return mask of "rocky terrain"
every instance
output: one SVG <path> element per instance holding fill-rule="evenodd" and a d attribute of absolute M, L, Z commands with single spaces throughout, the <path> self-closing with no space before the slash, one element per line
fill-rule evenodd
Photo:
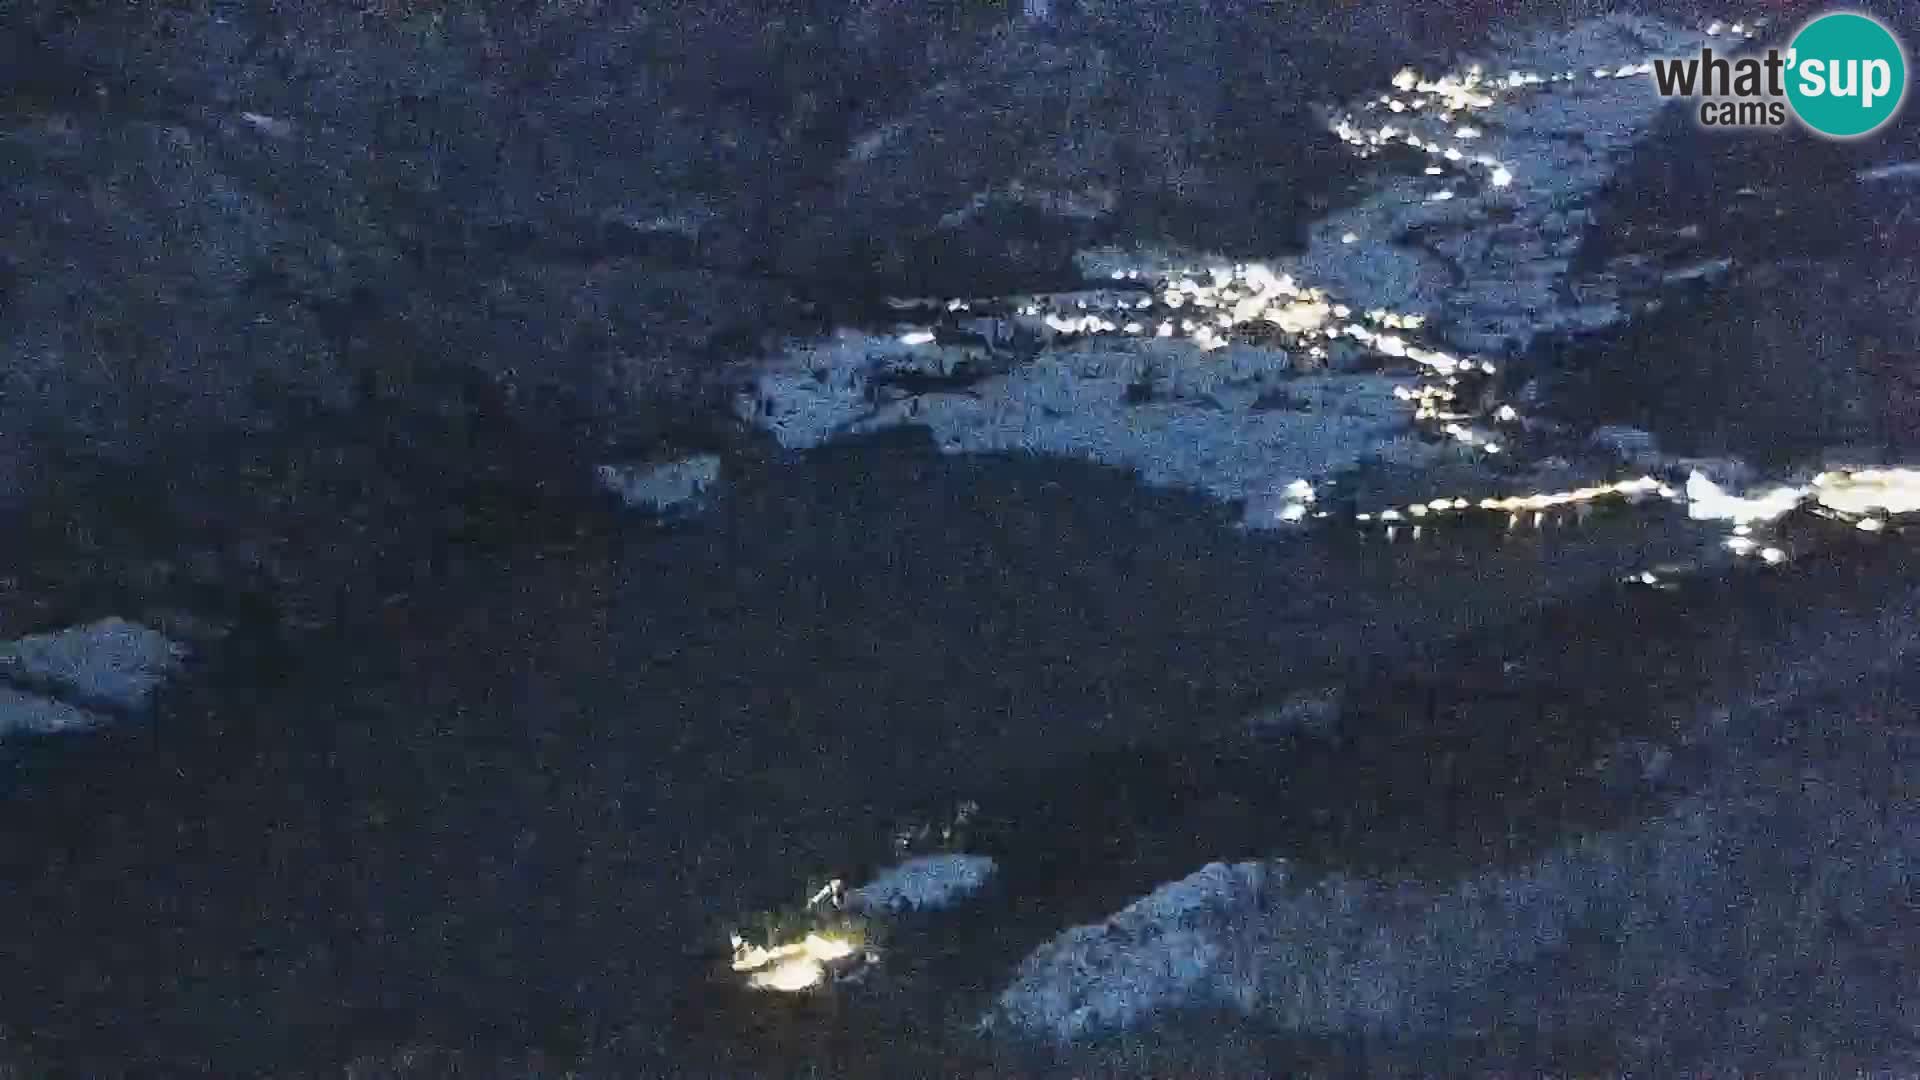
<path fill-rule="evenodd" d="M 1904 1073 L 1920 1067 L 1913 1013 L 1912 538 L 1920 503 L 1913 122 L 1861 139 L 1703 132 L 1649 86 L 1651 57 L 1779 42 L 1814 8 L 1536 2 L 729 4 L 72 5 L 19 0 L 0 66 L 0 566 L 1 1065 L 31 1075 L 1265 1075 L 1340 1072 Z M 1913 41 L 1920 13 L 1897 1 L 1872 8 Z"/>

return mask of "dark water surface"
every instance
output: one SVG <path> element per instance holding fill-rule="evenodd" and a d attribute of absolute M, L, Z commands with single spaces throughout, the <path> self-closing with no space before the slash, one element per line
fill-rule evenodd
<path fill-rule="evenodd" d="M 1020 953 L 1069 921 L 1093 918 L 1209 859 L 1275 852 L 1326 865 L 1390 869 L 1425 851 L 1442 873 L 1515 855 L 1615 807 L 1561 790 L 1574 765 L 1710 667 L 1698 650 L 1652 650 L 1648 640 L 1716 641 L 1678 594 L 1626 594 L 1609 583 L 1685 547 L 1685 527 L 1654 515 L 1536 534 L 1463 533 L 1422 545 L 1244 534 L 1225 510 L 1192 496 L 1145 490 L 1113 470 L 1021 459 L 942 459 L 902 440 L 747 470 L 709 518 L 502 556 L 437 555 L 444 572 L 391 604 L 354 611 L 292 662 L 209 669 L 174 693 L 154 723 L 24 747 L 15 755 L 0 838 L 0 1028 L 16 1054 L 85 1071 L 322 1072 L 408 1044 L 497 1061 L 538 1055 L 621 1072 L 708 1060 L 729 1071 L 810 1054 L 830 1073 L 914 1060 L 892 1037 L 844 1017 L 807 1050 L 777 1028 L 741 1045 L 739 1002 L 701 984 L 729 914 L 794 900 L 809 876 L 872 865 L 898 816 L 976 797 L 988 822 L 980 842 L 1007 863 L 1007 896 L 954 932 L 965 953 L 932 941 L 901 955 L 944 985 L 977 988 L 944 1007 L 906 994 L 895 1008 L 946 1012 L 976 1000 Z M 1237 734 L 1245 715 L 1299 685 L 1351 687 L 1340 739 L 1255 744 Z M 1759 622 L 1791 618 L 1792 602 L 1753 607 Z M 939 1016 L 922 1015 L 920 1038 L 936 1040 Z"/>

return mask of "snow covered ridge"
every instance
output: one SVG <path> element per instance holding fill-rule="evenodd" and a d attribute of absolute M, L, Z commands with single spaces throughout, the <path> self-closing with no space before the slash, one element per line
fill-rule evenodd
<path fill-rule="evenodd" d="M 1279 876 L 1278 868 L 1259 863 L 1213 864 L 1136 902 L 1101 924 L 1070 929 L 1029 957 L 981 1026 L 988 1030 L 1047 1035 L 1062 1041 L 1127 1027 L 1161 1010 L 1179 1006 L 1224 1006 L 1246 1011 L 1255 1003 L 1243 991 L 1245 980 L 1232 960 L 1233 920 L 1261 907 L 1270 878 Z"/>
<path fill-rule="evenodd" d="M 1430 163 L 1416 175 L 1387 176 L 1371 197 L 1317 224 L 1306 255 L 1264 262 L 1180 261 L 1129 251 L 1086 252 L 1082 268 L 1113 280 L 1114 288 L 1077 294 L 948 301 L 942 324 L 904 322 L 891 333 L 850 333 L 796 347 L 769 362 L 737 404 L 740 413 L 795 448 L 898 425 L 923 424 L 946 453 L 1032 452 L 1135 468 L 1146 483 L 1191 487 L 1247 504 L 1250 525 L 1299 520 L 1309 503 L 1289 494 L 1369 457 L 1433 461 L 1414 435 L 1423 423 L 1467 456 L 1501 454 L 1514 409 L 1463 405 L 1496 366 L 1474 352 L 1505 351 L 1545 331 L 1606 325 L 1624 317 L 1611 281 L 1569 283 L 1567 266 L 1590 219 L 1584 207 L 1662 107 L 1645 67 L 1650 58 L 1697 50 L 1711 35 L 1640 16 L 1613 15 L 1579 22 L 1571 31 L 1509 35 L 1481 61 L 1449 74 L 1383 73 L 1382 92 L 1330 115 L 1330 125 L 1364 157 L 1402 150 Z M 1041 347 L 1025 354 L 997 348 L 1002 332 L 1022 334 Z"/>
<path fill-rule="evenodd" d="M 1722 991 L 1750 998 L 1824 978 L 1864 938 L 1847 929 L 1832 937 L 1812 928 L 1905 925 L 1920 840 L 1910 803 L 1891 814 L 1857 781 L 1837 782 L 1806 757 L 1806 745 L 1838 745 L 1864 724 L 1898 725 L 1835 703 L 1837 689 L 1909 669 L 1919 639 L 1905 618 L 1916 597 L 1909 589 L 1881 609 L 1818 623 L 1772 646 L 1781 662 L 1724 707 L 1707 707 L 1677 734 L 1680 744 L 1713 750 L 1700 788 L 1645 825 L 1577 838 L 1519 867 L 1487 871 L 1458 882 L 1406 883 L 1333 876 L 1316 883 L 1289 881 L 1283 862 L 1215 863 L 1130 905 L 1100 924 L 1069 929 L 1028 956 L 981 1023 L 996 1035 L 1066 1042 L 1145 1025 L 1173 1009 L 1219 1009 L 1299 1032 L 1383 1034 L 1400 1039 L 1461 1030 L 1464 1023 L 1525 1024 L 1547 1034 L 1582 1031 L 1597 1001 L 1614 1015 L 1659 1018 L 1672 1009 L 1733 1029 L 1755 1015 L 1730 1005 Z M 1807 1006 L 1864 1046 L 1911 1029 L 1903 1000 L 1865 1002 L 1849 986 Z M 1804 816 L 1818 869 L 1808 873 L 1800 845 L 1781 845 L 1779 803 Z M 1762 962 L 1766 978 L 1701 983 L 1703 971 L 1749 971 Z M 1629 768 L 1644 779 L 1672 760 L 1656 748 Z M 1792 878 L 1794 903 L 1753 903 Z M 1805 780 L 1788 788 L 1776 784 L 1777 769 Z M 1774 734 L 1783 723 L 1803 732 L 1790 742 Z"/>
<path fill-rule="evenodd" d="M 1625 153 L 1647 133 L 1665 103 L 1651 83 L 1652 58 L 1691 54 L 1710 42 L 1724 46 L 1729 35 L 1720 22 L 1696 30 L 1637 15 L 1617 14 L 1583 21 L 1566 32 L 1540 31 L 1499 36 L 1486 56 L 1449 73 L 1397 72 L 1383 90 L 1331 114 L 1330 127 L 1362 157 L 1376 157 L 1391 150 L 1427 160 L 1419 175 L 1395 178 L 1361 202 L 1327 218 L 1310 232 L 1308 253 L 1283 265 L 1355 303 L 1432 315 L 1440 337 L 1456 348 L 1489 351 L 1521 349 L 1538 333 L 1605 326 L 1623 319 L 1615 284 L 1605 276 L 1569 282 L 1569 262 L 1591 218 L 1585 204 L 1613 174 Z"/>
<path fill-rule="evenodd" d="M 1564 946 L 1571 932 L 1597 907 L 1627 903 L 1639 886 L 1626 845 L 1612 838 L 1566 847 L 1513 874 L 1486 874 L 1444 891 L 1334 877 L 1306 889 L 1287 889 L 1283 863 L 1213 864 L 1136 902 L 1101 924 L 1070 929 L 1029 956 L 981 1024 L 988 1030 L 1061 1043 L 1137 1027 L 1172 1009 L 1217 1008 L 1242 1015 L 1267 1015 L 1291 1029 L 1325 1033 L 1356 1031 L 1415 1033 L 1441 1024 L 1452 996 Z M 1713 868 L 1707 853 L 1691 849 L 1675 862 L 1676 880 L 1660 883 L 1683 895 Z"/>

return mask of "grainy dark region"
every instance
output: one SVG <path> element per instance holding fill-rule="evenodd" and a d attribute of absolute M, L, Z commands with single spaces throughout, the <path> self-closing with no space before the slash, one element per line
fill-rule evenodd
<path fill-rule="evenodd" d="M 1920 788 L 1920 552 L 1920 143 L 1912 108 L 1868 138 L 1831 141 L 1764 107 L 1704 125 L 1698 101 L 1658 99 L 1650 58 L 1781 45 L 1822 6 L 1776 0 L 1742 11 L 1631 0 L 943 0 L 109 3 L 0 0 L 0 512 L 0 1074 L 28 1076 L 648 1076 L 1907 1075 L 1920 1073 Z M 1920 4 L 1859 5 L 1920 43 Z"/>

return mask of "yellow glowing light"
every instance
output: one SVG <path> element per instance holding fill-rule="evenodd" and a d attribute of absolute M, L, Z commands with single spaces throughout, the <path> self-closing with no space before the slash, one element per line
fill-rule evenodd
<path fill-rule="evenodd" d="M 819 984 L 827 975 L 826 965 L 851 956 L 855 950 L 854 943 L 843 938 L 810 933 L 802 940 L 770 949 L 760 946 L 749 946 L 736 934 L 732 939 L 735 951 L 732 967 L 737 972 L 752 972 L 747 984 L 752 988 L 789 992 L 797 992 Z"/>
<path fill-rule="evenodd" d="M 748 986 L 753 989 L 793 993 L 812 988 L 823 981 L 826 973 L 823 965 L 807 957 L 795 957 L 778 963 L 768 970 L 756 973 L 749 977 Z"/>
<path fill-rule="evenodd" d="M 1920 512 L 1920 469 L 1867 469 L 1842 474 L 1824 473 L 1815 478 L 1816 498 L 1821 505 L 1840 513 L 1862 515 L 1878 509 L 1895 515 Z"/>

